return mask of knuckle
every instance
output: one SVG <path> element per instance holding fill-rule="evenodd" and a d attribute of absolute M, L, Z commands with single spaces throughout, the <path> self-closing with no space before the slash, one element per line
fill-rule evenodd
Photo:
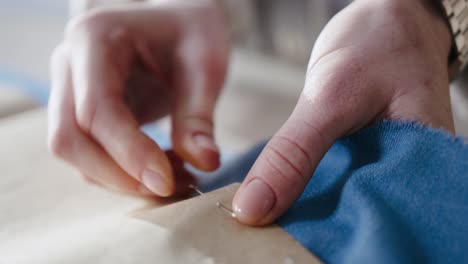
<path fill-rule="evenodd" d="M 185 115 L 181 117 L 178 125 L 178 130 L 184 130 L 188 133 L 200 133 L 205 134 L 209 136 L 213 136 L 214 131 L 214 127 L 211 109 L 211 106 L 210 109 L 204 109 L 196 110 L 189 114 Z"/>
<path fill-rule="evenodd" d="M 308 175 L 306 175 L 310 170 L 310 161 L 308 156 L 298 144 L 285 137 L 275 136 L 266 147 L 265 152 L 265 159 L 268 164 L 276 173 L 280 179 L 281 182 L 288 183 L 295 185 L 303 184 Z"/>
<path fill-rule="evenodd" d="M 337 121 L 332 114 L 329 119 L 322 128 L 303 117 L 299 119 L 301 127 L 304 127 L 307 132 L 304 136 L 304 140 L 307 146 L 314 146 L 314 150 L 320 152 L 325 152 L 327 145 L 333 143 L 333 136 L 331 136 L 331 133 L 324 133 L 330 125 Z M 308 149 L 299 144 L 297 145 L 301 148 L 310 161 L 313 162 L 313 158 L 314 154 Z"/>
<path fill-rule="evenodd" d="M 76 104 L 76 120 L 78 124 L 78 126 L 88 133 L 91 131 L 92 125 L 96 114 L 97 108 L 98 107 L 95 99 L 94 99 L 90 96 L 86 96 L 82 99 L 77 101 Z"/>
<path fill-rule="evenodd" d="M 274 137 L 274 139 L 278 145 L 288 153 L 288 156 L 299 162 L 296 166 L 302 170 L 306 169 L 312 159 L 311 160 L 311 156 L 306 148 L 304 143 L 300 142 L 296 139 L 287 135 L 278 135 Z"/>
<path fill-rule="evenodd" d="M 83 37 L 94 40 L 99 40 L 103 38 L 109 30 L 118 20 L 116 17 L 116 13 L 110 10 L 106 9 L 96 9 L 80 15 L 73 19 L 67 24 L 65 32 L 66 39 L 77 37 L 75 36 Z"/>

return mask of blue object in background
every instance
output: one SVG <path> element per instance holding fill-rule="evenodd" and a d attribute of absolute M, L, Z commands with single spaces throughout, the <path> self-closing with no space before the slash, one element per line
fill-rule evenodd
<path fill-rule="evenodd" d="M 48 100 L 49 92 L 48 84 L 40 82 L 27 77 L 23 74 L 19 72 L 9 69 L 3 68 L 5 67 L 0 67 L 0 83 L 5 84 L 22 91 L 30 96 L 39 103 L 46 106 Z"/>

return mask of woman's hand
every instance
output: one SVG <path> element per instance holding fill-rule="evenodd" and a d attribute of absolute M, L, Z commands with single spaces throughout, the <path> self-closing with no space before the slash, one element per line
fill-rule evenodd
<path fill-rule="evenodd" d="M 178 156 L 200 169 L 210 171 L 219 167 L 219 154 L 213 136 L 213 111 L 226 74 L 229 52 L 229 41 L 222 14 L 214 2 L 209 0 L 194 1 L 172 0 L 129 4 L 125 6 L 94 10 L 72 21 L 68 27 L 64 41 L 55 51 L 52 58 L 52 89 L 49 105 L 49 146 L 54 154 L 75 166 L 90 180 L 106 187 L 131 194 L 169 196 L 175 192 L 177 184 L 170 161 L 165 153 L 153 141 L 140 131 L 140 124 L 171 114 L 173 147 Z"/>
<path fill-rule="evenodd" d="M 327 151 L 338 138 L 354 132 L 380 119 L 413 119 L 437 127 L 454 130 L 449 97 L 448 58 L 451 46 L 451 34 L 443 16 L 427 0 L 357 0 L 330 21 L 318 39 L 311 56 L 303 92 L 292 115 L 268 143 L 235 196 L 233 203 L 233 207 L 240 221 L 251 225 L 263 225 L 273 221 L 287 210 L 301 194 L 319 162 Z"/>

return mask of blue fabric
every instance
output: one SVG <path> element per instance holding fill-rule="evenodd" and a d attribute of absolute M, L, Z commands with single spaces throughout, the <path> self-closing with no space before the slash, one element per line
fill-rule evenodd
<path fill-rule="evenodd" d="M 444 132 L 423 127 L 414 123 L 405 123 L 384 121 L 336 143 L 323 159 L 299 200 L 295 204 L 277 223 L 303 245 L 327 263 L 468 263 L 468 148 L 461 139 L 456 139 Z M 231 170 L 222 172 L 222 176 L 229 181 L 241 181 L 264 145 L 260 145 L 233 164 Z"/>
<path fill-rule="evenodd" d="M 338 142 L 329 152 L 318 168 L 313 178 L 297 203 L 279 222 L 282 227 L 309 249 L 328 263 L 468 263 L 468 149 L 461 140 L 452 138 L 443 132 L 425 129 L 420 126 L 408 123 L 384 122 Z"/>

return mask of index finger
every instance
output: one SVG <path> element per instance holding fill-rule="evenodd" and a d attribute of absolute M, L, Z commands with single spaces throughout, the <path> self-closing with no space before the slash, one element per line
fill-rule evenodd
<path fill-rule="evenodd" d="M 100 22 L 96 30 L 91 22 L 86 22 L 83 30 L 88 32 L 84 34 L 76 34 L 80 37 L 74 42 L 71 61 L 73 85 L 76 101 L 76 118 L 81 129 L 88 134 L 131 176 L 141 182 L 150 190 L 161 196 L 168 196 L 175 192 L 175 185 L 172 170 L 168 159 L 159 146 L 141 131 L 137 121 L 128 108 L 124 101 L 123 94 L 129 70 L 135 55 L 131 39 L 124 28 L 115 28 L 111 26 L 107 30 L 99 29 L 108 22 Z M 92 21 L 96 21 L 95 16 Z"/>

